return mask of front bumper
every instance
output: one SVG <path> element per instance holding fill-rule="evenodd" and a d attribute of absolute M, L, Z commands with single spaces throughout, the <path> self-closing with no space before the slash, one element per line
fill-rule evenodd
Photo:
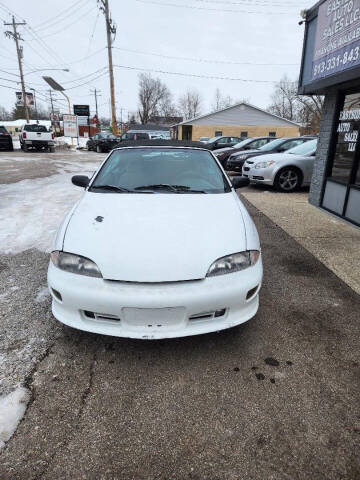
<path fill-rule="evenodd" d="M 226 162 L 226 169 L 230 171 L 238 171 L 242 172 L 242 169 L 244 164 L 244 160 L 232 160 L 230 157 Z"/>
<path fill-rule="evenodd" d="M 248 178 L 252 182 L 259 183 L 272 186 L 274 182 L 274 176 L 271 168 L 264 168 L 258 169 L 245 164 L 242 170 L 242 175 Z"/>
<path fill-rule="evenodd" d="M 143 284 L 139 283 L 110 281 L 73 274 L 60 270 L 50 262 L 48 272 L 48 283 L 52 298 L 52 310 L 55 317 L 61 322 L 74 328 L 96 333 L 120 337 L 147 339 L 173 338 L 200 334 L 223 330 L 246 322 L 257 313 L 259 302 L 259 291 L 261 287 L 263 272 L 261 256 L 256 265 L 240 272 L 196 281 Z M 214 312 L 220 312 L 225 309 L 223 315 L 216 317 Z M 251 296 L 247 299 L 248 292 L 255 288 Z M 56 298 L 59 292 L 62 300 Z"/>

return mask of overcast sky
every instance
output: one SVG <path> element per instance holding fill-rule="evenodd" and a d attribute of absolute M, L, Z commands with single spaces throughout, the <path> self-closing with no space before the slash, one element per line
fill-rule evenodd
<path fill-rule="evenodd" d="M 155 70 L 212 77 L 227 77 L 235 80 L 200 78 L 152 72 L 166 83 L 176 99 L 189 87 L 200 91 L 203 98 L 202 113 L 210 110 L 216 88 L 236 99 L 248 99 L 252 104 L 264 108 L 268 105 L 274 85 L 284 74 L 295 80 L 299 73 L 304 27 L 298 25 L 301 10 L 310 7 L 316 1 L 292 0 L 109 0 L 112 17 L 118 27 L 113 52 L 113 64 L 132 68 L 115 67 L 116 100 L 119 120 L 121 107 L 124 119 L 137 108 L 138 69 Z M 99 99 L 100 115 L 109 116 L 109 82 L 105 70 L 107 66 L 106 37 L 104 16 L 98 9 L 96 0 L 16 0 L 0 0 L 0 22 L 12 20 L 8 10 L 16 14 L 17 21 L 25 20 L 28 26 L 19 28 L 23 39 L 25 79 L 28 88 L 33 87 L 38 91 L 38 102 L 45 106 L 48 88 L 42 79 L 42 74 L 52 76 L 67 89 L 72 103 L 89 104 L 94 113 L 94 97 L 89 91 L 95 87 L 102 91 Z M 14 42 L 0 34 L 0 105 L 9 109 L 13 107 L 15 99 L 14 91 L 4 86 L 16 88 L 18 70 Z M 53 70 L 26 74 L 34 69 L 69 68 L 69 73 Z M 61 111 L 66 111 L 64 102 L 58 102 Z M 236 79 L 250 80 L 245 82 Z"/>

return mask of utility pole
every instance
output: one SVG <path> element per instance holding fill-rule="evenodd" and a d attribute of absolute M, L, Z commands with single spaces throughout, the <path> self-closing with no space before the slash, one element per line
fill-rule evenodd
<path fill-rule="evenodd" d="M 98 104 L 97 100 L 98 96 L 102 96 L 98 94 L 101 93 L 101 90 L 97 90 L 96 88 L 92 91 L 91 89 L 90 92 L 93 93 L 94 93 L 95 101 L 96 111 L 96 115 L 98 119 Z"/>
<path fill-rule="evenodd" d="M 27 103 L 26 95 L 24 78 L 22 66 L 22 49 L 19 45 L 19 40 L 23 41 L 22 37 L 17 32 L 17 26 L 22 25 L 26 25 L 26 22 L 16 23 L 13 15 L 12 19 L 12 23 L 4 23 L 4 25 L 11 26 L 13 27 L 13 32 L 9 31 L 6 31 L 5 34 L 8 38 L 12 38 L 15 41 L 17 53 L 19 69 L 21 81 L 22 91 L 23 102 L 25 113 L 27 123 L 29 123 L 30 118 L 29 117 L 29 111 Z"/>
<path fill-rule="evenodd" d="M 56 122 L 54 118 L 54 108 L 53 103 L 52 92 L 53 91 L 49 90 L 51 106 L 52 116 L 52 121 L 54 122 L 55 136 L 57 135 Z"/>
<path fill-rule="evenodd" d="M 109 6 L 109 0 L 98 0 L 98 2 L 100 9 L 104 14 L 106 23 L 107 41 L 108 57 L 109 71 L 110 89 L 111 111 L 111 121 L 113 134 L 116 135 L 117 133 L 116 112 L 115 99 L 115 88 L 113 71 L 112 52 L 112 44 L 115 38 L 116 32 L 116 26 L 110 17 Z M 111 35 L 114 35 L 114 38 L 111 38 Z"/>

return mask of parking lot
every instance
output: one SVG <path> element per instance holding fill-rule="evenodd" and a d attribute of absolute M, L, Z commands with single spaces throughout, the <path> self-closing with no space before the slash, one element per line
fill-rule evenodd
<path fill-rule="evenodd" d="M 359 446 L 360 442 L 359 376 L 360 326 L 359 322 L 360 298 L 353 288 L 327 267 L 327 263 L 301 234 L 295 235 L 285 217 L 295 211 L 307 196 L 306 190 L 293 196 L 251 187 L 243 190 L 241 195 L 257 226 L 262 244 L 265 276 L 258 315 L 247 324 L 221 333 L 181 339 L 149 342 L 99 336 L 70 329 L 59 324 L 51 315 L 49 294 L 46 288 L 46 272 L 53 236 L 63 216 L 82 193 L 69 181 L 74 173 L 92 173 L 106 155 L 92 152 L 25 153 L 17 151 L 0 153 L 0 339 L 0 394 L 8 394 L 22 386 L 27 410 L 15 433 L 0 452 L 0 480 L 89 478 L 93 479 L 298 480 L 355 480 L 360 478 Z M 276 214 L 270 207 L 270 197 L 289 207 Z"/>

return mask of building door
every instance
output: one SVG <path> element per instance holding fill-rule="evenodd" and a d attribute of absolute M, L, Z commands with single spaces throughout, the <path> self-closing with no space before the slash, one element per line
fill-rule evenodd
<path fill-rule="evenodd" d="M 360 129 L 360 92 L 343 95 L 334 142 L 328 161 L 322 205 L 327 210 L 359 226 L 360 226 L 360 137 L 359 133 Z"/>
<path fill-rule="evenodd" d="M 192 141 L 192 125 L 183 125 L 182 128 L 182 140 Z"/>

